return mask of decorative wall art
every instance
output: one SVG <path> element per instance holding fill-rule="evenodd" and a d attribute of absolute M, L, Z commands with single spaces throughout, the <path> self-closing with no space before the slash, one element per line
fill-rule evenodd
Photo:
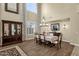
<path fill-rule="evenodd" d="M 19 13 L 19 3 L 5 3 L 5 11 L 17 14 Z"/>
<path fill-rule="evenodd" d="M 54 23 L 56 24 L 51 24 L 51 30 L 54 31 L 59 31 L 60 29 L 60 24 L 58 23 Z"/>

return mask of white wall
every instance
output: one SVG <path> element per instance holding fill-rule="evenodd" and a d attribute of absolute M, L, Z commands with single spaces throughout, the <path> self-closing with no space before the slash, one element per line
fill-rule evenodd
<path fill-rule="evenodd" d="M 52 3 L 48 4 L 42 4 L 42 10 L 41 8 L 42 12 L 42 16 L 45 16 L 46 17 L 46 21 L 50 21 L 59 20 L 66 18 L 70 18 L 69 27 L 67 30 L 62 30 L 63 36 L 64 37 L 63 40 L 69 41 L 76 44 L 79 44 L 79 13 L 77 11 L 79 10 L 77 8 L 79 7 L 76 8 L 77 5 L 79 5 L 79 4 L 51 4 Z"/>

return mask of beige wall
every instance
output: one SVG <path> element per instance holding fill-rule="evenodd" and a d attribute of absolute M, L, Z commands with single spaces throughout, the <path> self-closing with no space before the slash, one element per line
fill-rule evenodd
<path fill-rule="evenodd" d="M 40 28 L 39 26 L 41 17 L 40 18 L 41 15 L 41 13 L 40 10 L 41 12 L 40 8 L 40 4 L 36 4 L 38 5 L 37 14 L 30 12 L 27 11 L 26 8 L 25 4 L 21 4 L 20 2 L 19 7 L 19 14 L 15 14 L 10 12 L 6 12 L 4 6 L 4 4 L 2 2 L 0 5 L 0 37 L 2 36 L 1 32 L 2 34 L 2 29 L 1 24 L 2 26 L 1 21 L 1 20 L 5 20 L 16 21 L 23 22 L 23 29 L 22 27 L 23 33 L 23 40 L 28 40 L 27 35 L 27 22 L 30 21 L 35 21 L 37 26 L 36 27 L 36 31 L 39 32 Z M 1 42 L 1 38 L 0 41 Z M 37 17 L 37 15 L 38 15 L 38 16 Z M 0 44 L 1 44 L 2 43 L 0 43 Z"/>
<path fill-rule="evenodd" d="M 45 16 L 46 17 L 46 21 L 51 21 L 60 20 L 66 18 L 70 18 L 70 22 L 68 23 L 69 22 L 65 23 L 70 25 L 69 26 L 68 29 L 64 30 L 61 30 L 63 34 L 63 40 L 69 41 L 76 44 L 79 44 L 79 15 L 78 10 L 79 12 L 79 7 L 77 7 L 79 4 L 53 4 L 49 3 L 51 4 L 42 4 L 42 16 Z M 62 22 L 61 24 L 63 24 Z"/>
<path fill-rule="evenodd" d="M 0 46 L 1 44 L 1 16 L 0 18 Z M 1 4 L 0 6 L 0 16 L 1 14 Z"/>
<path fill-rule="evenodd" d="M 10 12 L 6 12 L 5 9 L 5 4 L 1 3 L 0 6 L 0 37 L 2 37 L 2 31 L 1 20 L 4 20 L 15 21 L 23 22 L 22 16 L 23 14 L 23 9 L 22 5 L 24 4 L 19 4 L 19 14 L 12 13 Z M 1 38 L 0 41 L 1 43 Z"/>
<path fill-rule="evenodd" d="M 1 4 L 1 20 L 5 20 L 16 21 L 22 21 L 20 22 L 24 21 L 21 19 L 22 9 L 22 4 L 19 4 L 19 14 L 12 13 L 10 12 L 6 12 L 5 9 L 5 4 Z"/>

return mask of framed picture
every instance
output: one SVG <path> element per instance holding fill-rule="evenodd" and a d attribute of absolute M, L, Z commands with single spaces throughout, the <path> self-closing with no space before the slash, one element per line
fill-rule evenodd
<path fill-rule="evenodd" d="M 54 23 L 56 24 L 51 24 L 51 30 L 54 31 L 59 31 L 60 29 L 60 24 L 58 23 Z"/>
<path fill-rule="evenodd" d="M 18 14 L 19 12 L 19 3 L 5 3 L 5 11 Z"/>

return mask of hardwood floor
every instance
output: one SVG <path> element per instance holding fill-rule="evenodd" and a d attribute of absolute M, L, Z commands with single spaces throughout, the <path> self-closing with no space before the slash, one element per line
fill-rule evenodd
<path fill-rule="evenodd" d="M 27 40 L 27 41 L 20 43 L 7 46 L 3 47 L 0 48 L 0 49 L 11 46 L 18 46 L 29 56 L 70 56 L 73 50 L 74 46 L 69 44 L 68 42 L 62 42 L 62 46 L 58 51 L 55 46 L 51 47 L 51 48 L 48 46 L 47 46 L 36 44 L 34 40 Z"/>

